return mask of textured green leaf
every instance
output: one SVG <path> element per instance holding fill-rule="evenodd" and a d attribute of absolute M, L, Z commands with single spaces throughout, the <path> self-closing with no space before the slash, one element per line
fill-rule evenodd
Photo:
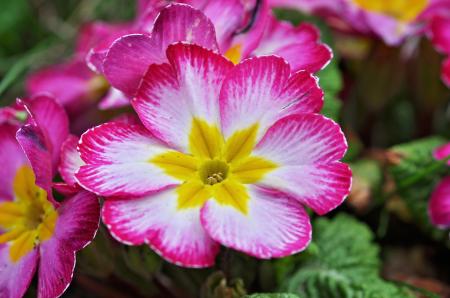
<path fill-rule="evenodd" d="M 274 293 L 272 294 L 255 294 L 244 296 L 244 298 L 300 298 L 296 295 L 287 293 Z"/>
<path fill-rule="evenodd" d="M 380 263 L 378 246 L 373 242 L 374 236 L 370 229 L 364 224 L 345 214 L 340 214 L 332 220 L 321 218 L 315 221 L 313 238 L 318 250 L 316 254 L 299 264 L 298 269 L 285 283 L 283 289 L 288 292 L 295 293 L 301 298 L 320 298 L 324 297 L 333 298 L 380 298 L 384 297 L 397 298 L 405 298 L 414 297 L 405 289 L 379 278 Z"/>
<path fill-rule="evenodd" d="M 446 142 L 445 138 L 437 137 L 431 137 L 415 141 L 391 147 L 391 151 L 397 154 L 401 161 L 396 165 L 391 167 L 390 171 L 398 189 L 398 193 L 406 204 L 415 222 L 419 223 L 419 225 L 437 239 L 441 239 L 445 238 L 445 233 L 434 228 L 429 221 L 427 210 L 428 201 L 435 186 L 446 173 L 450 174 L 449 168 L 443 162 L 435 160 L 432 154 L 435 149 Z"/>

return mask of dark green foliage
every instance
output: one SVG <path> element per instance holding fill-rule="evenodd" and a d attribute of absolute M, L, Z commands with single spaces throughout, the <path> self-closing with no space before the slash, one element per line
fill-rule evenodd
<path fill-rule="evenodd" d="M 438 137 L 430 137 L 428 138 L 414 141 L 392 147 L 391 151 L 398 155 L 401 161 L 398 165 L 393 166 L 389 169 L 397 187 L 397 192 L 405 202 L 411 214 L 414 221 L 437 238 L 445 238 L 445 233 L 434 228 L 429 221 L 427 210 L 428 201 L 433 190 L 436 185 L 444 175 L 450 173 L 449 168 L 444 162 L 435 160 L 432 154 L 437 147 L 445 143 L 445 139 Z"/>
<path fill-rule="evenodd" d="M 340 214 L 331 220 L 322 218 L 315 221 L 313 239 L 315 246 L 313 255 L 298 264 L 298 270 L 285 282 L 283 289 L 289 292 L 298 294 L 300 298 L 321 298 L 325 297 L 334 298 L 382 298 L 386 297 L 395 298 L 403 298 L 414 297 L 408 291 L 382 279 L 379 275 L 380 267 L 379 248 L 374 242 L 374 236 L 370 229 L 364 224 L 359 222 L 354 218 L 344 214 Z"/>
<path fill-rule="evenodd" d="M 246 298 L 300 298 L 296 295 L 292 294 L 286 294 L 280 293 L 278 294 L 256 294 L 245 296 L 243 297 Z"/>

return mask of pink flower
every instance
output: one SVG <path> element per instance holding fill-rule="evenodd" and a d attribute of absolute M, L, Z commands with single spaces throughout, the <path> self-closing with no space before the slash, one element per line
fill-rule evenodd
<path fill-rule="evenodd" d="M 38 276 L 38 297 L 58 297 L 66 290 L 72 278 L 75 262 L 75 252 L 81 249 L 91 241 L 98 227 L 99 217 L 99 204 L 95 195 L 82 191 L 60 203 L 54 200 L 51 187 L 59 157 L 59 149 L 68 132 L 68 120 L 63 108 L 50 97 L 42 96 L 22 102 L 30 115 L 26 125 L 21 127 L 5 122 L 0 125 L 0 159 L 2 164 L 0 174 L 0 296 L 7 298 L 23 297 L 36 271 Z"/>
<path fill-rule="evenodd" d="M 329 23 L 338 29 L 346 31 L 353 31 L 364 34 L 373 34 L 383 39 L 386 44 L 391 45 L 398 45 L 407 37 L 421 33 L 426 27 L 428 21 L 435 15 L 446 14 L 450 13 L 450 2 L 447 0 L 413 0 L 409 1 L 401 0 L 378 1 L 366 0 L 300 0 L 296 1 L 288 0 L 269 0 L 270 6 L 296 8 L 302 10 L 318 14 L 326 18 Z"/>
<path fill-rule="evenodd" d="M 446 228 L 450 227 L 450 175 L 442 179 L 438 184 L 432 194 L 429 202 L 428 211 L 432 224 L 438 227 L 442 228 Z M 434 152 L 434 157 L 438 160 L 442 160 L 450 157 L 450 142 L 444 145 L 437 148 Z M 450 167 L 450 159 L 446 162 Z"/>
<path fill-rule="evenodd" d="M 446 228 L 450 227 L 450 177 L 445 177 L 436 187 L 432 194 L 430 199 L 428 208 L 430 217 L 432 224 L 438 227 L 442 228 Z"/>
<path fill-rule="evenodd" d="M 235 65 L 219 54 L 196 45 L 179 43 L 169 46 L 165 55 L 169 63 L 153 64 L 148 69 L 131 103 L 143 124 L 107 123 L 96 127 L 83 134 L 78 146 L 84 164 L 76 175 L 77 181 L 85 188 L 97 194 L 107 197 L 102 212 L 103 220 L 114 237 L 123 243 L 131 245 L 147 244 L 168 261 L 187 267 L 203 267 L 212 265 L 221 244 L 259 258 L 265 259 L 290 255 L 303 250 L 311 240 L 311 224 L 302 203 L 320 214 L 324 214 L 340 205 L 348 193 L 351 182 L 351 171 L 347 165 L 339 162 L 347 148 L 345 137 L 337 124 L 318 114 L 323 104 L 323 94 L 317 83 L 317 79 L 305 71 L 291 72 L 289 64 L 280 57 L 268 56 L 246 59 Z M 125 86 L 129 79 L 124 72 L 117 72 L 116 83 Z M 132 55 L 123 57 L 123 63 L 134 69 L 136 61 Z M 204 30 L 204 42 L 212 41 Z"/>
<path fill-rule="evenodd" d="M 444 83 L 450 88 L 450 14 L 445 17 L 443 16 L 438 16 L 432 19 L 429 28 L 429 36 L 436 49 L 445 55 L 447 55 L 447 57 L 443 63 L 442 66 L 441 76 Z"/>
<path fill-rule="evenodd" d="M 104 74 L 112 86 L 131 96 L 134 96 L 141 79 L 151 64 L 168 62 L 164 52 L 170 44 L 180 41 L 196 44 L 214 51 L 222 53 L 233 62 L 237 63 L 243 59 L 256 55 L 278 54 L 292 64 L 293 71 L 304 70 L 315 72 L 324 67 L 330 60 L 332 55 L 330 50 L 326 45 L 319 43 L 319 31 L 311 25 L 305 24 L 295 27 L 286 22 L 278 21 L 269 14 L 265 1 L 261 2 L 260 6 L 256 7 L 256 14 L 251 21 L 246 22 L 251 24 L 248 29 L 243 27 L 245 23 L 243 4 L 239 1 L 229 0 L 225 3 L 214 1 L 206 1 L 206 6 L 202 6 L 204 13 L 187 5 L 179 4 L 173 4 L 164 8 L 156 18 L 151 35 L 145 34 L 134 34 L 125 36 L 115 41 L 109 50 L 103 64 Z"/>

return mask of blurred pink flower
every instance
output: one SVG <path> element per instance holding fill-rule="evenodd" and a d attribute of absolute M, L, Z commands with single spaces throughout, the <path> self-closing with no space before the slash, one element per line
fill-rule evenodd
<path fill-rule="evenodd" d="M 434 16 L 450 13 L 450 0 L 382 0 L 378 1 L 368 0 L 299 0 L 295 1 L 291 0 L 269 0 L 271 7 L 287 7 L 299 9 L 307 12 L 314 13 L 325 18 L 330 24 L 340 30 L 354 32 L 369 35 L 373 34 L 383 39 L 386 44 L 391 45 L 399 45 L 407 37 L 423 33 L 428 23 Z"/>
<path fill-rule="evenodd" d="M 432 224 L 441 228 L 446 228 L 450 227 L 450 175 L 441 180 L 436 187 L 432 194 L 429 202 L 428 211 Z M 444 145 L 437 148 L 434 152 L 434 157 L 438 160 L 442 160 L 450 157 L 450 142 Z M 450 167 L 450 159 L 446 162 Z"/>
<path fill-rule="evenodd" d="M 442 65 L 442 69 L 441 76 L 444 83 L 450 88 L 450 13 L 446 16 L 438 16 L 432 19 L 430 24 L 428 33 L 430 38 L 436 49 L 442 53 L 447 56 Z"/>

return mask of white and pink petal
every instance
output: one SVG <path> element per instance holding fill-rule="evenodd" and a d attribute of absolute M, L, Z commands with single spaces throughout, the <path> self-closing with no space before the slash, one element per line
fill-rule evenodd
<path fill-rule="evenodd" d="M 81 166 L 76 176 L 77 181 L 82 187 L 99 195 L 106 196 L 138 196 L 153 192 L 178 183 L 176 179 L 165 174 L 162 169 L 151 163 L 151 159 L 155 156 L 167 151 L 166 147 L 149 133 L 144 127 L 118 122 L 111 122 L 92 128 L 82 135 L 79 145 L 80 158 L 87 164 Z"/>
<path fill-rule="evenodd" d="M 200 213 L 198 208 L 178 209 L 178 196 L 174 188 L 171 188 L 152 195 L 130 200 L 106 200 L 102 212 L 102 217 L 110 232 L 118 241 L 130 245 L 137 245 L 146 243 L 166 260 L 175 264 L 187 267 L 205 267 L 212 266 L 219 251 L 219 245 L 213 241 L 200 224 Z"/>
<path fill-rule="evenodd" d="M 157 137 L 173 148 L 186 152 L 188 145 L 189 132 L 193 122 L 193 118 L 198 118 L 212 124 L 219 124 L 218 98 L 221 86 L 224 78 L 232 67 L 232 64 L 220 55 L 199 46 L 178 43 L 169 47 L 167 51 L 167 56 L 171 64 L 151 65 L 143 80 L 136 97 L 132 100 L 132 104 L 144 125 L 148 129 Z"/>
<path fill-rule="evenodd" d="M 243 61 L 230 71 L 223 84 L 220 96 L 221 125 L 224 136 L 228 137 L 236 131 L 258 123 L 259 129 L 258 133 L 259 139 L 269 127 L 280 118 L 293 113 L 301 113 L 318 112 L 323 105 L 323 94 L 319 87 L 315 78 L 306 72 L 299 72 L 290 76 L 290 66 L 284 59 L 275 56 L 253 57 Z"/>
<path fill-rule="evenodd" d="M 347 165 L 339 162 L 346 152 L 347 144 L 344 136 L 338 125 L 331 120 L 317 114 L 300 114 L 286 117 L 280 120 L 269 129 L 263 139 L 257 145 L 254 151 L 255 156 L 260 156 L 277 164 L 276 168 L 266 174 L 258 184 L 268 188 L 277 190 L 305 204 L 319 214 L 324 214 L 340 205 L 348 194 L 351 186 L 351 170 Z"/>
<path fill-rule="evenodd" d="M 311 225 L 308 215 L 302 206 L 296 201 L 280 193 L 254 186 L 249 186 L 248 191 L 250 196 L 247 215 L 229 205 L 223 205 L 213 199 L 208 200 L 201 210 L 201 221 L 203 226 L 212 238 L 223 245 L 262 259 L 285 257 L 296 253 L 305 249 L 311 240 Z"/>
<path fill-rule="evenodd" d="M 66 183 L 73 186 L 77 183 L 75 176 L 75 174 L 81 166 L 85 164 L 81 158 L 79 153 L 77 149 L 79 138 L 73 135 L 69 135 L 62 145 L 61 152 L 61 161 L 58 169 L 61 176 Z"/>

